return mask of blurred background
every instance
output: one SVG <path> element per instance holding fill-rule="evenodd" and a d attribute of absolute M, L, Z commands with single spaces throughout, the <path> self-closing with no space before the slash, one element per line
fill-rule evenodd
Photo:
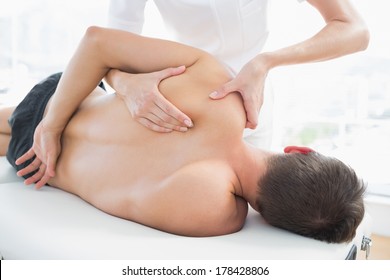
<path fill-rule="evenodd" d="M 390 198 L 390 38 L 388 29 L 390 25 L 389 8 L 389 1 L 377 0 L 354 0 L 353 2 L 365 19 L 371 32 L 371 40 L 369 48 L 364 52 L 327 62 L 279 68 L 273 70 L 267 82 L 275 93 L 275 119 L 272 149 L 280 151 L 285 145 L 307 145 L 323 153 L 336 156 L 352 166 L 368 183 L 370 193 Z M 16 104 L 29 90 L 39 80 L 56 71 L 62 71 L 87 27 L 91 25 L 106 25 L 106 16 L 108 9 L 108 0 L 8 0 L 0 0 L 0 104 Z M 296 0 L 271 0 L 269 22 L 271 31 L 266 50 L 270 50 L 286 46 L 304 39 L 318 31 L 323 25 L 321 17 L 306 3 L 299 4 Z M 164 37 L 168 35 L 152 1 L 148 1 L 144 35 Z"/>

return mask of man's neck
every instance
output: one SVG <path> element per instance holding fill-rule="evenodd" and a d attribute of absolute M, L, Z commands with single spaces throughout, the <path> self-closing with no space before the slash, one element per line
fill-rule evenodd
<path fill-rule="evenodd" d="M 266 159 L 274 153 L 263 150 L 254 147 L 245 143 L 243 143 L 240 151 L 236 154 L 236 158 L 233 164 L 233 167 L 236 173 L 241 185 L 241 189 L 237 193 L 245 199 L 251 206 L 253 208 L 258 211 L 256 204 L 256 200 L 258 189 L 258 182 L 260 178 L 266 170 Z"/>

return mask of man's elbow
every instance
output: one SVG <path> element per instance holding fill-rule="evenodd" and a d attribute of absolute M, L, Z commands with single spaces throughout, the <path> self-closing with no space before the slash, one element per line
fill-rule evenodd
<path fill-rule="evenodd" d="M 96 26 L 91 26 L 86 29 L 83 39 L 89 42 L 98 43 L 102 36 L 102 33 L 104 29 L 100 27 Z"/>

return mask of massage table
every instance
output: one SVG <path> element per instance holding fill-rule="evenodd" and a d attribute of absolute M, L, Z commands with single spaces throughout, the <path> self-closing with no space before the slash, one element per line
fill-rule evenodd
<path fill-rule="evenodd" d="M 231 260 L 235 259 L 250 260 L 267 260 L 350 259 L 355 259 L 357 252 L 361 249 L 363 239 L 370 236 L 371 220 L 367 214 L 359 226 L 356 236 L 352 242 L 345 244 L 330 244 L 301 236 L 268 225 L 259 214 L 250 209 L 247 220 L 242 230 L 236 233 L 217 237 L 198 238 L 178 236 L 164 232 L 113 216 L 103 212 L 74 195 L 52 187 L 46 186 L 37 191 L 33 186 L 25 186 L 22 179 L 17 177 L 14 170 L 4 157 L 0 157 L 0 257 L 4 259 L 43 260 L 104 260 L 108 259 L 123 260 L 152 260 L 156 259 L 169 260 Z"/>

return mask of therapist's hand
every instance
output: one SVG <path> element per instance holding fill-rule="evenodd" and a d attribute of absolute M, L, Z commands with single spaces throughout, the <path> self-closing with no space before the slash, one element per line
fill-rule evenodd
<path fill-rule="evenodd" d="M 269 69 L 262 57 L 258 56 L 247 63 L 240 71 L 235 78 L 221 86 L 220 88 L 210 94 L 210 98 L 215 99 L 221 99 L 231 93 L 238 92 L 242 97 L 247 119 L 246 128 L 256 129 L 258 122 L 258 118 L 261 107 L 263 103 L 264 85 Z"/>
<path fill-rule="evenodd" d="M 182 74 L 185 70 L 185 66 L 179 66 L 181 67 L 169 68 L 156 72 L 140 74 L 131 74 L 123 72 L 119 72 L 119 70 L 110 70 L 118 72 L 116 74 L 121 75 L 120 82 L 118 82 L 116 88 L 118 96 L 122 98 L 131 114 L 134 119 L 146 127 L 154 131 L 161 132 L 168 132 L 177 131 L 186 132 L 188 128 L 193 126 L 191 119 L 165 98 L 161 93 L 158 88 L 161 81 L 169 77 Z"/>
<path fill-rule="evenodd" d="M 34 139 L 33 146 L 23 155 L 17 159 L 15 163 L 19 165 L 31 159 L 34 159 L 29 165 L 17 172 L 17 176 L 23 176 L 35 171 L 35 174 L 24 181 L 26 185 L 35 184 L 36 189 L 39 189 L 47 183 L 49 179 L 55 176 L 55 172 L 57 160 L 61 151 L 61 147 L 60 140 L 62 132 L 62 129 L 52 127 L 46 123 L 44 118 L 37 127 L 34 134 Z"/>

